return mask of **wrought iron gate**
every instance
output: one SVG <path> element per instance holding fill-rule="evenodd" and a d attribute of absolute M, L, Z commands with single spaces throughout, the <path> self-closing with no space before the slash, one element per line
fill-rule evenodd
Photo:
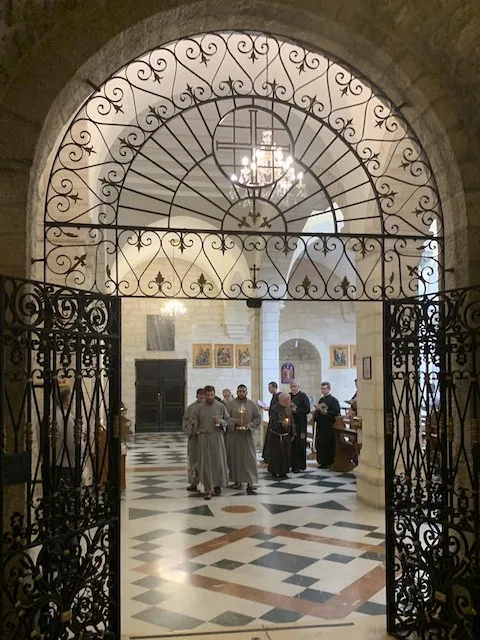
<path fill-rule="evenodd" d="M 480 384 L 480 288 L 471 288 L 419 298 L 385 303 L 385 411 L 387 518 L 387 611 L 389 632 L 399 638 L 446 639 L 471 640 L 479 638 L 480 572 L 479 452 Z"/>
<path fill-rule="evenodd" d="M 3 640 L 33 638 L 53 640 L 71 638 L 119 640 L 120 635 L 119 467 L 120 453 L 119 423 L 120 395 L 120 308 L 118 299 L 35 282 L 2 277 L 0 281 L 2 305 L 0 311 L 0 383 L 1 561 L 0 635 Z"/>

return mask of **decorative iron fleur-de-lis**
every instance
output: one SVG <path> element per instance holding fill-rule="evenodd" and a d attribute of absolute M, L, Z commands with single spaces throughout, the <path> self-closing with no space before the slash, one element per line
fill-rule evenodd
<path fill-rule="evenodd" d="M 344 297 L 345 296 L 347 296 L 348 292 L 348 288 L 349 288 L 351 283 L 350 282 L 346 276 L 345 275 L 340 284 L 340 285 L 342 289 Z"/>
<path fill-rule="evenodd" d="M 309 295 L 309 290 L 312 284 L 311 281 L 307 275 L 306 275 L 303 280 L 300 286 L 304 289 L 304 295 L 307 296 Z"/>
<path fill-rule="evenodd" d="M 202 293 L 203 294 L 205 286 L 207 283 L 207 281 L 203 273 L 204 272 L 202 272 L 197 280 L 197 284 L 198 284 L 200 289 L 200 293 Z"/>
<path fill-rule="evenodd" d="M 184 251 L 186 247 L 185 241 L 182 233 L 178 238 L 171 238 L 168 242 L 173 249 L 175 249 L 179 248 L 182 254 L 183 254 Z"/>
<path fill-rule="evenodd" d="M 122 146 L 126 147 L 132 151 L 136 149 L 136 145 L 134 145 L 131 141 L 126 138 L 119 138 L 119 142 L 120 142 Z"/>
<path fill-rule="evenodd" d="M 165 279 L 162 274 L 160 270 L 156 275 L 155 280 L 155 281 L 158 285 L 161 288 L 163 284 L 165 281 Z"/>
<path fill-rule="evenodd" d="M 86 263 L 87 254 L 86 253 L 80 256 L 74 256 L 74 262 L 69 268 L 66 273 L 69 274 L 79 267 L 84 267 Z"/>
<path fill-rule="evenodd" d="M 238 224 L 238 228 L 240 228 L 241 229 L 243 227 L 250 228 L 250 225 L 248 221 L 247 220 L 247 216 L 243 216 L 240 218 L 240 222 Z"/>

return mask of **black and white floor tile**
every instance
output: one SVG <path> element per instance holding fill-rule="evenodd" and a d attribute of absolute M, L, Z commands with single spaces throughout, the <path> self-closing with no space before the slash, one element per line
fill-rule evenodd
<path fill-rule="evenodd" d="M 140 435 L 129 444 L 127 458 L 127 488 L 123 502 L 122 535 L 123 631 L 128 634 L 150 636 L 187 631 L 203 632 L 242 627 L 260 629 L 289 624 L 304 626 L 326 623 L 333 620 L 347 622 L 385 614 L 384 568 L 384 513 L 361 504 L 357 501 L 355 475 L 329 472 L 312 466 L 305 472 L 281 481 L 272 477 L 260 466 L 258 492 L 255 496 L 228 488 L 207 503 L 197 494 L 186 491 L 186 441 L 182 434 Z"/>

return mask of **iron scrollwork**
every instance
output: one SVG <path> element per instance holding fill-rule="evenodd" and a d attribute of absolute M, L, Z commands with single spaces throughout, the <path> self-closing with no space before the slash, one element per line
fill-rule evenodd
<path fill-rule="evenodd" d="M 141 296 L 165 298 L 245 300 L 253 296 L 269 300 L 287 299 L 296 301 L 337 300 L 374 301 L 422 294 L 441 285 L 443 257 L 439 252 L 439 240 L 416 237 L 387 239 L 375 234 L 353 236 L 341 233 L 303 234 L 265 232 L 255 233 L 241 231 L 163 230 L 117 226 L 114 241 L 107 229 L 98 228 L 89 244 L 78 246 L 71 243 L 66 248 L 64 233 L 65 225 L 48 226 L 46 237 L 50 247 L 47 256 L 50 276 L 71 286 L 88 288 L 119 296 Z M 85 260 L 81 265 L 68 257 L 73 248 L 77 253 L 84 252 Z M 104 254 L 116 257 L 112 264 L 106 264 Z M 432 255 L 424 262 L 426 246 Z"/>
<path fill-rule="evenodd" d="M 480 391 L 478 373 L 480 354 L 480 288 L 471 288 L 385 304 L 385 358 L 386 376 L 392 380 L 386 399 L 386 416 L 393 415 L 396 427 L 392 438 L 386 439 L 387 529 L 387 567 L 388 629 L 397 638 L 409 638 L 414 634 L 423 640 L 475 640 L 480 632 L 480 521 L 479 476 L 474 464 Z"/>
<path fill-rule="evenodd" d="M 7 458 L 28 451 L 32 456 L 28 475 L 21 484 L 0 485 L 2 502 L 14 505 L 10 513 L 3 511 L 0 530 L 1 540 L 2 596 L 0 600 L 0 636 L 6 640 L 22 640 L 27 637 L 54 640 L 80 637 L 91 640 L 102 638 L 119 639 L 119 442 L 114 436 L 114 417 L 120 410 L 118 371 L 119 363 L 120 311 L 118 299 L 35 282 L 4 277 L 1 281 L 2 368 L 0 372 L 3 400 L 0 427 L 5 449 L 0 459 L 2 473 Z M 68 385 L 69 394 L 62 393 Z"/>
<path fill-rule="evenodd" d="M 443 272 L 443 227 L 441 206 L 433 173 L 419 140 L 396 105 L 356 71 L 329 54 L 270 35 L 252 32 L 217 32 L 195 36 L 161 46 L 128 63 L 94 92 L 75 115 L 56 153 L 46 195 L 43 278 L 94 291 L 127 295 L 160 296 L 167 285 L 161 259 L 163 232 L 176 229 L 193 234 L 197 228 L 218 236 L 223 248 L 248 250 L 249 241 L 273 233 L 285 238 L 284 251 L 309 229 L 326 251 L 306 252 L 301 257 L 314 269 L 297 281 L 291 273 L 295 265 L 284 260 L 279 276 L 281 283 L 270 286 L 271 299 L 277 299 L 277 290 L 292 299 L 378 299 L 426 293 L 424 282 L 441 280 Z M 238 299 L 248 284 L 241 278 L 232 286 L 230 273 L 211 286 L 207 282 L 220 276 L 206 262 L 205 286 L 192 288 L 186 295 L 221 292 L 220 297 Z M 297 169 L 291 177 L 282 162 L 264 167 L 264 180 L 257 177 L 258 166 L 245 181 L 232 179 L 259 150 L 267 154 L 270 164 L 277 153 L 285 153 Z M 270 260 L 261 266 L 258 281 L 271 281 Z M 327 285 L 314 272 L 331 268 L 333 287 Z M 155 263 L 157 278 L 139 278 L 139 272 Z M 374 246 L 379 255 L 372 266 L 364 261 Z M 335 248 L 339 253 L 338 260 L 327 263 Z M 425 264 L 425 255 L 433 257 L 433 263 Z"/>

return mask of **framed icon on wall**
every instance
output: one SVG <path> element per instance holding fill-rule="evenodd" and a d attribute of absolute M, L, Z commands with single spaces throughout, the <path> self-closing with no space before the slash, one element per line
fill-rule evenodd
<path fill-rule="evenodd" d="M 289 362 L 285 362 L 281 367 L 281 373 L 280 378 L 282 384 L 289 384 L 295 377 L 295 368 L 293 364 Z"/>
<path fill-rule="evenodd" d="M 212 368 L 212 345 L 207 343 L 202 343 L 200 344 L 192 344 L 192 366 L 195 368 Z"/>
<path fill-rule="evenodd" d="M 229 368 L 233 367 L 233 361 L 234 357 L 233 352 L 233 344 L 215 344 L 215 367 L 220 368 Z"/>
<path fill-rule="evenodd" d="M 174 319 L 160 315 L 146 315 L 147 325 L 146 329 L 147 341 L 147 351 L 175 351 L 175 324 Z"/>
<path fill-rule="evenodd" d="M 246 368 L 251 367 L 252 363 L 252 357 L 251 346 L 248 344 L 235 344 L 236 368 Z"/>
<path fill-rule="evenodd" d="M 362 367 L 363 379 L 368 380 L 372 378 L 372 358 L 370 357 L 364 357 L 362 361 Z"/>
<path fill-rule="evenodd" d="M 348 345 L 330 345 L 330 368 L 335 369 L 344 369 L 349 367 L 349 349 Z"/>

